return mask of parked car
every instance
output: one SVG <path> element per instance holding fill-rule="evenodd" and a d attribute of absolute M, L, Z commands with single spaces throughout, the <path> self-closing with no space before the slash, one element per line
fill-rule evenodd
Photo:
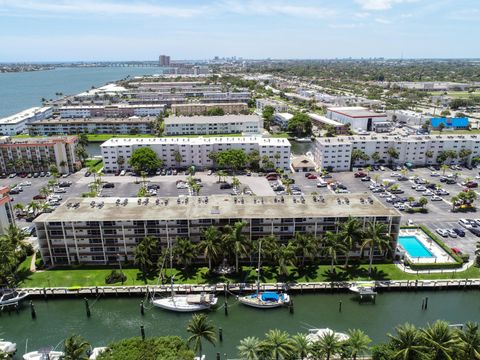
<path fill-rule="evenodd" d="M 437 195 L 432 195 L 434 196 L 431 196 L 430 200 L 433 201 L 442 201 L 442 198 L 441 197 Z"/>
<path fill-rule="evenodd" d="M 470 228 L 469 230 L 470 232 L 478 237 L 480 237 L 480 229 L 474 228 Z"/>
<path fill-rule="evenodd" d="M 232 185 L 228 183 L 223 183 L 220 185 L 220 189 L 231 189 L 232 187 Z"/>
<path fill-rule="evenodd" d="M 313 174 L 310 174 L 307 178 L 311 180 L 316 179 L 317 179 L 317 176 Z"/>
<path fill-rule="evenodd" d="M 363 172 L 359 171 L 359 172 L 354 173 L 354 177 L 357 178 L 362 178 L 367 176 L 367 174 Z"/>
<path fill-rule="evenodd" d="M 15 173 L 10 174 L 8 177 L 10 178 L 14 178 L 18 175 Z"/>
<path fill-rule="evenodd" d="M 38 194 L 34 196 L 33 195 L 33 200 L 43 200 L 47 198 L 45 197 L 47 196 Z"/>
<path fill-rule="evenodd" d="M 449 234 L 447 230 L 439 228 L 438 227 L 435 231 L 440 235 L 443 237 L 448 237 Z"/>
<path fill-rule="evenodd" d="M 157 184 L 149 184 L 147 187 L 148 190 L 155 189 L 153 190 L 157 190 L 161 187 Z"/>
<path fill-rule="evenodd" d="M 473 181 L 470 181 L 468 182 L 464 185 L 468 188 L 476 188 L 478 187 L 478 183 Z"/>
<path fill-rule="evenodd" d="M 454 228 L 452 229 L 459 237 L 463 237 L 465 236 L 465 232 L 462 230 L 458 228 Z"/>
<path fill-rule="evenodd" d="M 54 190 L 54 193 L 66 193 L 66 189 L 58 187 L 59 188 L 55 188 Z"/>
<path fill-rule="evenodd" d="M 115 187 L 114 183 L 108 182 L 106 184 L 105 182 L 102 186 L 102 188 L 113 188 Z"/>
<path fill-rule="evenodd" d="M 209 176 L 213 174 L 213 172 L 210 168 L 210 170 L 208 170 L 207 175 Z"/>
<path fill-rule="evenodd" d="M 364 182 L 368 181 L 371 181 L 371 177 L 369 176 L 364 176 L 366 177 L 362 177 L 361 180 L 362 181 L 366 181 Z"/>
<path fill-rule="evenodd" d="M 460 249 L 456 247 L 453 247 L 451 248 L 452 252 L 453 252 L 458 255 L 461 255 L 462 253 Z"/>
<path fill-rule="evenodd" d="M 91 176 L 91 172 L 87 171 L 84 176 L 87 177 Z"/>
<path fill-rule="evenodd" d="M 327 182 L 323 181 L 325 180 L 320 179 L 319 180 L 316 185 L 318 187 L 326 187 L 328 185 Z"/>
<path fill-rule="evenodd" d="M 396 179 L 399 181 L 406 181 L 409 179 L 405 176 L 401 176 Z"/>
<path fill-rule="evenodd" d="M 456 232 L 452 229 L 447 229 L 448 235 L 453 238 L 456 238 L 457 236 Z"/>

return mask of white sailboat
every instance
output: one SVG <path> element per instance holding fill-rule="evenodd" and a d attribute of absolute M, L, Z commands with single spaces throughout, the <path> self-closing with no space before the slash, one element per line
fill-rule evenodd
<path fill-rule="evenodd" d="M 60 351 L 56 351 L 50 350 L 46 349 L 48 350 L 42 350 L 34 351 L 27 353 L 23 355 L 23 360 L 60 360 L 64 357 L 64 353 Z"/>
<path fill-rule="evenodd" d="M 260 286 L 261 259 L 261 240 L 259 244 L 258 270 L 257 271 L 257 292 L 253 294 L 249 295 L 243 296 L 238 297 L 238 301 L 243 304 L 252 307 L 265 309 L 281 307 L 290 303 L 290 298 L 288 294 L 271 291 L 267 291 L 261 292 L 259 288 Z"/>
<path fill-rule="evenodd" d="M 19 302 L 28 296 L 28 293 L 21 291 L 19 292 L 15 290 L 14 290 L 2 294 L 0 298 L 0 306 L 11 305 L 15 304 Z"/>
<path fill-rule="evenodd" d="M 212 293 L 188 294 L 176 294 L 174 290 L 174 278 L 172 275 L 171 282 L 171 295 L 168 297 L 155 299 L 154 297 L 152 300 L 152 305 L 164 309 L 177 312 L 194 312 L 208 310 L 217 304 L 218 298 Z M 170 242 L 170 268 L 173 269 L 172 262 L 172 246 Z"/>
<path fill-rule="evenodd" d="M 334 334 L 337 340 L 343 342 L 348 340 L 349 336 L 345 333 L 337 332 L 331 329 L 327 328 L 323 328 L 317 329 L 319 328 L 315 329 L 309 329 L 309 332 L 307 336 L 307 340 L 309 343 L 313 343 L 318 341 L 322 339 L 324 336 Z"/>
<path fill-rule="evenodd" d="M 11 342 L 0 339 L 0 351 L 1 353 L 5 353 L 9 355 L 12 355 L 16 353 L 17 348 L 16 343 Z"/>

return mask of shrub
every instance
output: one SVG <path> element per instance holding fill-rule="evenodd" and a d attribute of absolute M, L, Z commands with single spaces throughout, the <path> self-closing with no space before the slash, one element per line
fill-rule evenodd
<path fill-rule="evenodd" d="M 106 284 L 112 284 L 122 282 L 122 283 L 126 281 L 127 277 L 124 273 L 116 270 L 112 270 L 111 272 L 105 279 Z"/>

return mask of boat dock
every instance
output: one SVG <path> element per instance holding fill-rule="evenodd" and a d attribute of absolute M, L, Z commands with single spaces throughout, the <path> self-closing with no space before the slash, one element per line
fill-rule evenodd
<path fill-rule="evenodd" d="M 106 296 L 133 296 L 169 293 L 171 290 L 171 285 L 151 285 L 139 286 L 117 285 L 119 286 L 66 287 L 32 288 L 21 288 L 32 297 L 64 297 L 83 296 L 81 297 L 105 295 Z M 471 280 L 467 279 L 459 280 L 410 280 L 388 281 L 379 281 L 375 282 L 375 292 L 398 291 L 439 290 L 480 289 L 480 279 Z M 342 292 L 348 292 L 350 288 L 356 284 L 355 282 L 317 282 L 313 283 L 298 283 L 292 284 L 282 283 L 260 284 L 260 291 L 288 291 L 289 293 Z M 193 293 L 210 292 L 236 294 L 241 294 L 247 292 L 253 292 L 257 290 L 256 284 L 232 284 L 220 283 L 218 284 L 180 284 L 174 285 L 174 290 L 178 293 Z"/>

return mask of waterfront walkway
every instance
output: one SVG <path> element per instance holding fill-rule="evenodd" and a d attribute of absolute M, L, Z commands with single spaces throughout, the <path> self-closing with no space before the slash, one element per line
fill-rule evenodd
<path fill-rule="evenodd" d="M 442 274 L 447 273 L 445 274 L 452 273 L 461 272 L 465 271 L 469 268 L 474 265 L 474 260 L 471 260 L 466 263 L 464 263 L 461 267 L 452 269 L 438 269 L 418 270 L 414 270 L 407 266 L 406 266 L 401 262 L 394 262 L 397 268 L 402 271 L 409 274 Z"/>
<path fill-rule="evenodd" d="M 61 297 L 80 296 L 96 296 L 103 295 L 107 296 L 130 295 L 147 295 L 151 296 L 171 293 L 171 285 L 146 285 L 144 286 L 113 286 L 79 287 L 23 288 L 22 291 L 28 292 L 31 296 L 42 297 L 57 296 Z M 377 291 L 390 291 L 449 289 L 480 289 L 480 279 L 465 279 L 461 280 L 453 279 L 444 279 L 440 280 L 407 280 L 375 281 L 375 286 Z M 313 283 L 297 283 L 287 284 L 283 283 L 261 284 L 260 291 L 287 291 L 291 293 L 326 292 L 344 292 L 349 290 L 357 282 L 315 282 Z M 189 293 L 212 292 L 234 295 L 246 292 L 253 292 L 257 290 L 256 284 L 220 284 L 188 285 L 174 285 L 175 292 L 182 293 Z M 357 284 L 365 283 L 365 281 L 362 281 Z"/>

